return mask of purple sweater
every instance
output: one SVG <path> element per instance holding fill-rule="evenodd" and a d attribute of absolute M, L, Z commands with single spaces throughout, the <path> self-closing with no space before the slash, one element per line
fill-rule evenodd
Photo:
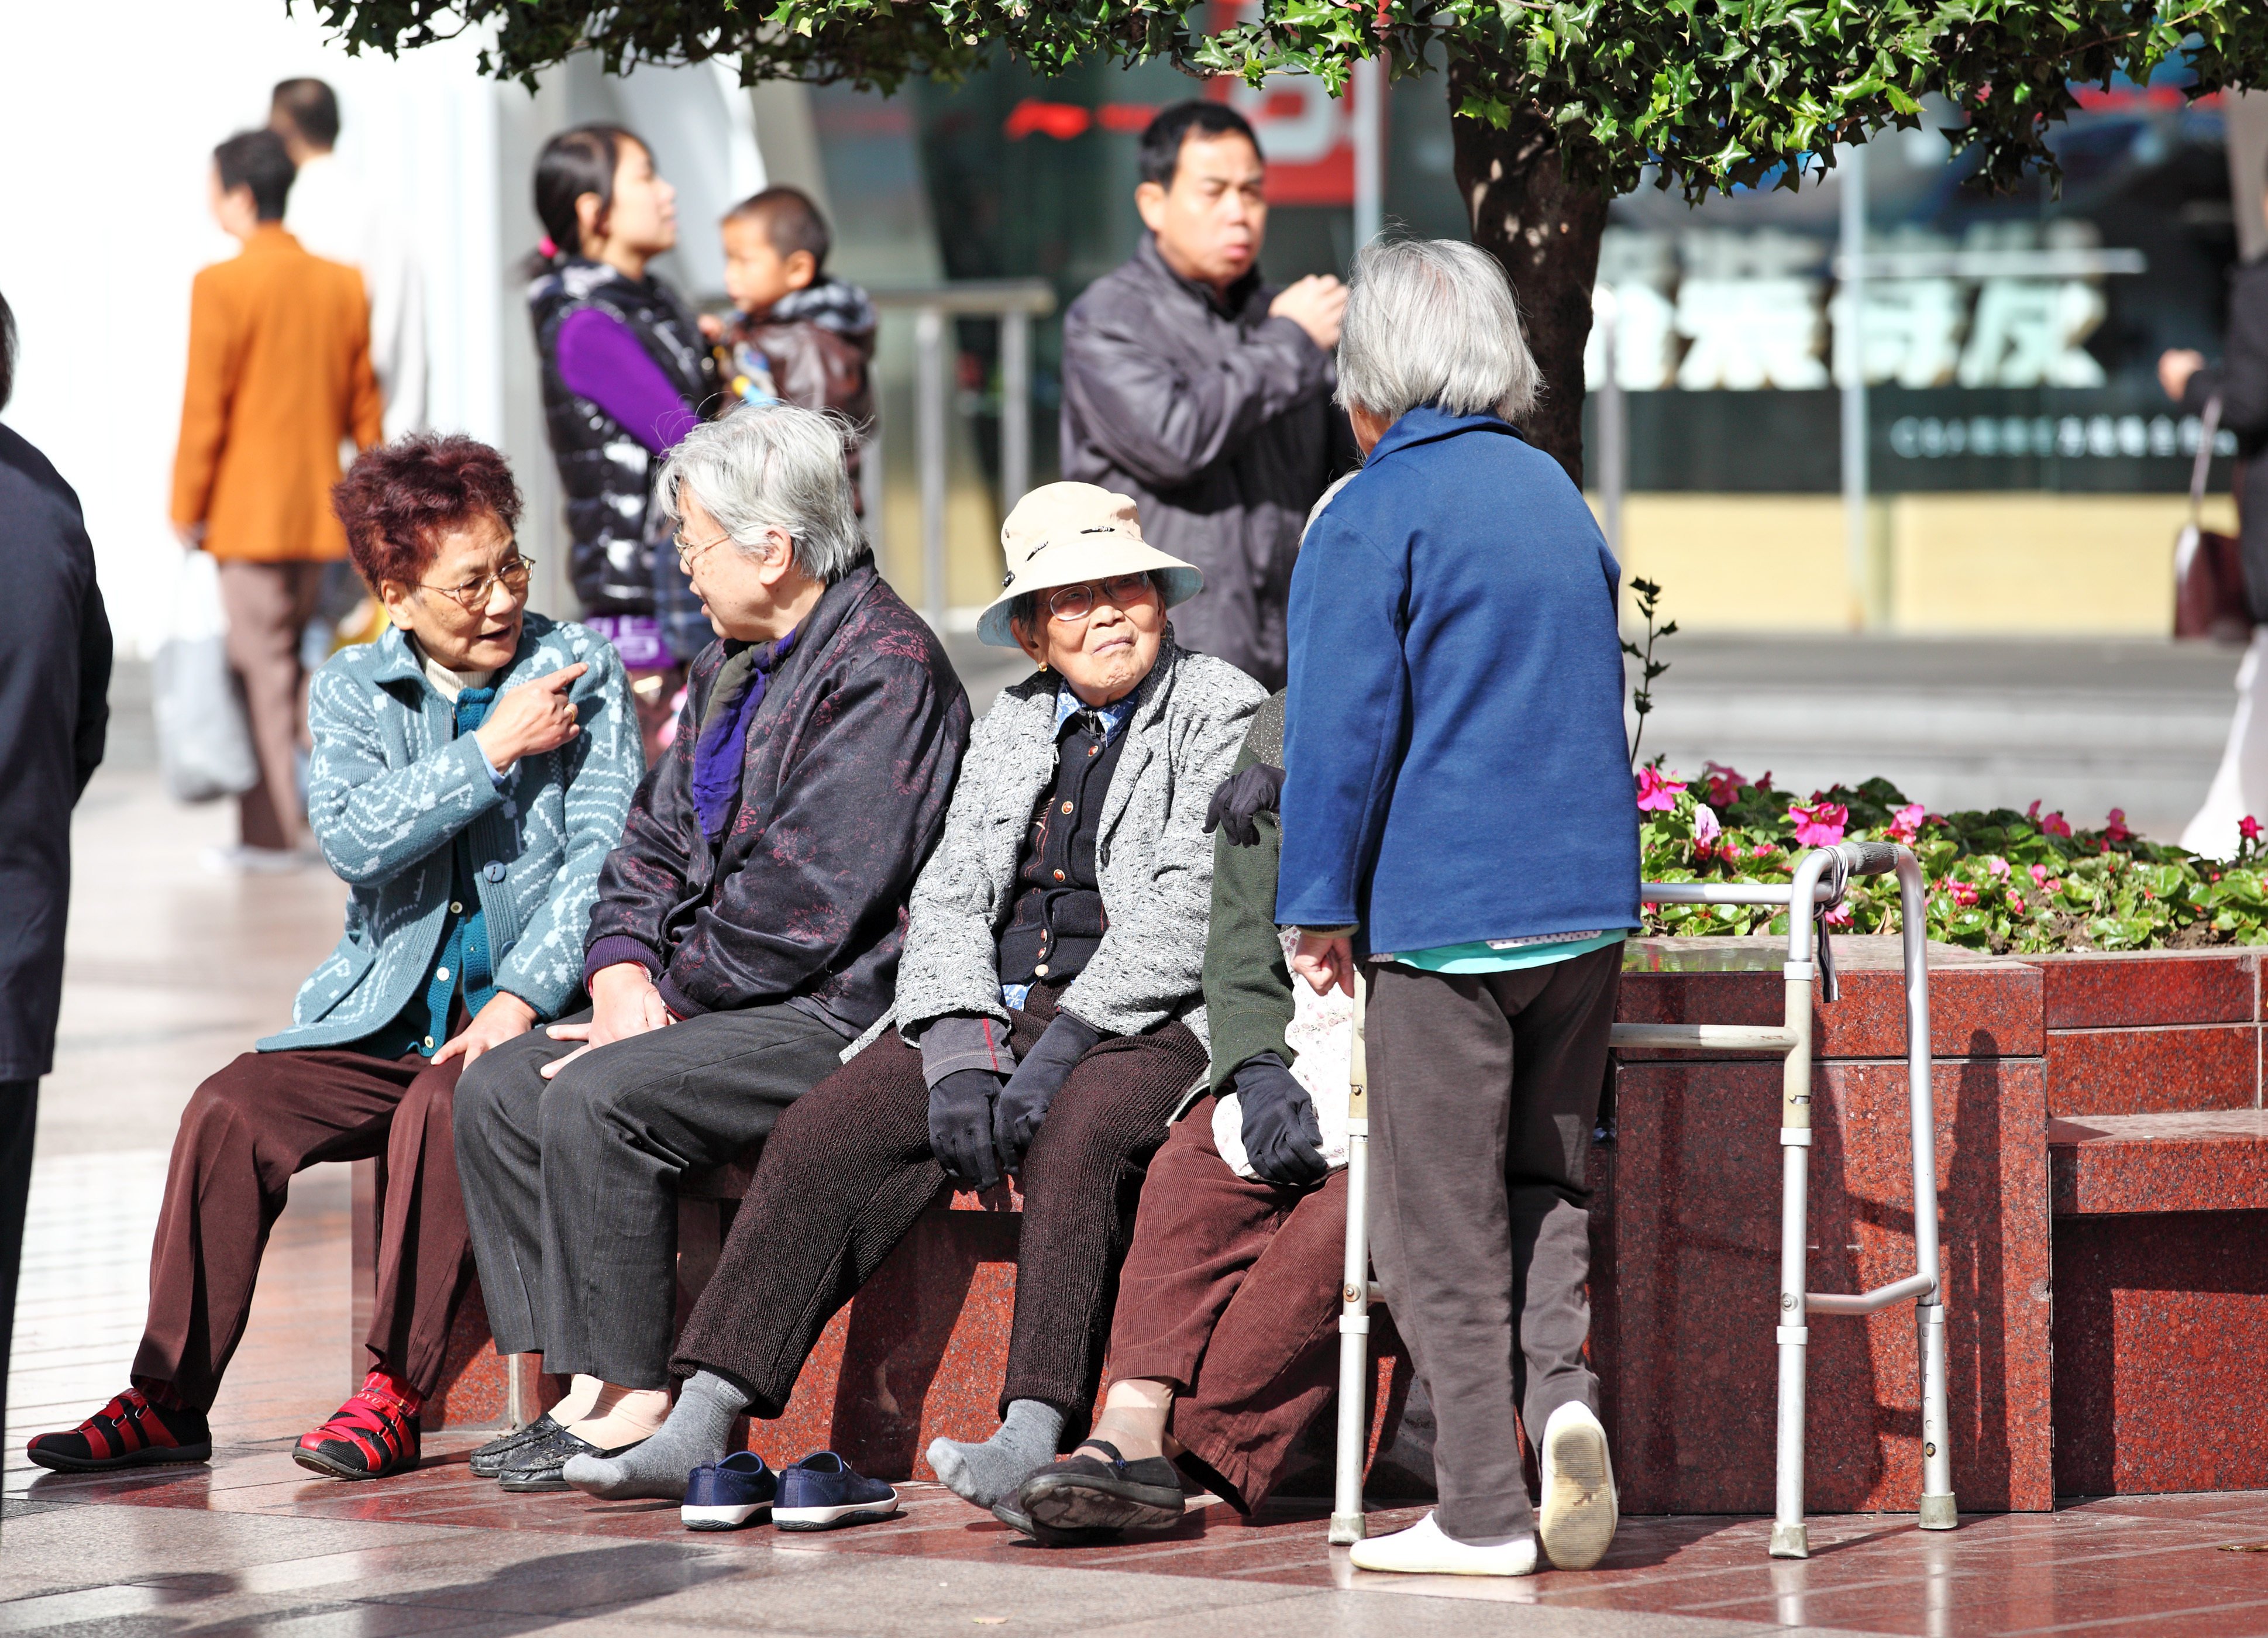
<path fill-rule="evenodd" d="M 698 417 L 626 327 L 610 314 L 587 307 L 567 315 L 556 334 L 557 365 L 563 380 L 570 390 L 596 403 L 655 455 L 666 453 L 698 422 Z"/>

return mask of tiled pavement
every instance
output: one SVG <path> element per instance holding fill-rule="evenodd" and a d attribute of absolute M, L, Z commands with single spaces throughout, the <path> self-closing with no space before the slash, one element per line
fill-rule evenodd
<path fill-rule="evenodd" d="M 1063 1553 L 1034 1547 L 934 1486 L 909 1486 L 902 1520 L 822 1537 L 688 1536 L 666 1505 L 503 1495 L 461 1465 L 475 1434 L 438 1438 L 420 1473 L 365 1487 L 313 1480 L 288 1461 L 289 1441 L 336 1403 L 349 1383 L 345 1192 L 341 1177 L 310 1175 L 276 1231 L 250 1332 L 215 1415 L 222 1448 L 215 1465 L 103 1479 L 35 1476 L 18 1454 L 25 1435 L 83 1413 L 121 1385 L 136 1338 L 166 1133 L 194 1081 L 287 1006 L 291 980 L 330 940 L 327 883 L 225 883 L 194 872 L 194 847 L 221 815 L 166 808 L 144 778 L 109 775 L 82 822 L 82 860 L 122 846 L 136 857 L 130 871 L 80 870 L 63 1059 L 49 1086 L 13 1385 L 0 1541 L 0 1634 L 286 1634 L 740 1630 L 780 1634 L 1093 1632 L 1316 1638 L 1339 1634 L 1735 1634 L 1783 1629 L 1926 1634 L 2268 1634 L 2268 1494 L 2094 1502 L 2047 1515 L 1974 1516 L 1951 1535 L 1923 1535 L 1901 1516 L 1815 1520 L 1815 1557 L 1800 1564 L 1768 1561 L 1762 1520 L 1707 1517 L 1631 1519 L 1601 1570 L 1502 1583 L 1374 1577 L 1352 1572 L 1314 1513 L 1285 1512 L 1248 1525 L 1213 1505 L 1164 1539 Z M 225 983 L 234 1025 L 199 1014 L 198 987 Z"/>

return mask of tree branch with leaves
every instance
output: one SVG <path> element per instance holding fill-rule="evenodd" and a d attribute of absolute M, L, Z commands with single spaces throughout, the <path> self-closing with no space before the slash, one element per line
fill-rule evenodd
<path fill-rule="evenodd" d="M 1512 277 L 1549 391 L 1524 432 L 1581 480 L 1582 350 L 1607 202 L 1650 182 L 1692 199 L 1740 187 L 1794 187 L 1832 166 L 1834 149 L 1889 127 L 1916 128 L 1925 97 L 1941 96 L 1957 113 L 1953 147 L 1977 152 L 1981 181 L 2005 189 L 2035 169 L 2054 176 L 2053 129 L 2077 107 L 2077 88 L 2124 74 L 2139 84 L 2169 63 L 2188 71 L 2192 96 L 2268 80 L 2268 3 L 2242 0 L 1263 0 L 1252 20 L 1212 32 L 1199 0 L 284 0 L 320 18 L 350 49 L 398 53 L 469 31 L 482 38 L 482 71 L 523 80 L 586 50 L 615 74 L 637 63 L 735 59 L 744 83 L 777 78 L 895 90 L 912 76 L 957 80 L 1000 50 L 1044 76 L 1083 62 L 1165 59 L 1197 73 L 1235 75 L 1253 84 L 1279 70 L 1308 71 L 1339 92 L 1359 61 L 1381 58 L 1399 78 L 1445 65 L 1458 179 L 1475 236 Z"/>

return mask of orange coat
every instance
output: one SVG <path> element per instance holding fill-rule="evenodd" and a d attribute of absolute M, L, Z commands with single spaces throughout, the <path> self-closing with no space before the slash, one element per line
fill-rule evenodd
<path fill-rule="evenodd" d="M 205 524 L 204 547 L 218 558 L 264 561 L 335 559 L 346 554 L 343 531 L 332 509 L 329 491 L 341 477 L 339 446 L 349 437 L 363 449 L 380 441 L 382 405 L 370 358 L 367 299 L 357 270 L 313 256 L 278 224 L 261 224 L 237 258 L 202 269 L 193 284 L 188 370 L 171 512 L 176 525 Z"/>

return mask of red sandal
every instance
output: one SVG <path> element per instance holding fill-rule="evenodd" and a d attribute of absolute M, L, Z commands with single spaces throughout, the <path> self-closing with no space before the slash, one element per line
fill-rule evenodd
<path fill-rule="evenodd" d="M 363 1385 L 325 1424 L 300 1437 L 291 1455 L 299 1465 L 326 1476 L 346 1479 L 374 1479 L 416 1468 L 420 1462 L 420 1400 L 381 1370 L 372 1370 Z"/>

